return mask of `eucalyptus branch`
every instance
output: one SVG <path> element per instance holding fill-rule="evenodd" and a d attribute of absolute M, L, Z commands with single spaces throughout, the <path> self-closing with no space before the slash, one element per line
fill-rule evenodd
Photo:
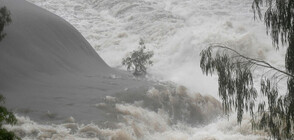
<path fill-rule="evenodd" d="M 294 74 L 293 76 L 292 74 L 285 71 L 279 69 L 273 66 L 269 63 L 265 61 L 252 58 L 245 56 L 241 54 L 237 51 L 231 48 L 225 46 L 219 45 L 212 45 L 214 46 L 210 46 L 210 48 L 220 48 L 228 50 L 247 60 L 252 63 L 259 66 L 272 69 L 279 72 L 284 74 L 290 77 L 294 78 Z"/>

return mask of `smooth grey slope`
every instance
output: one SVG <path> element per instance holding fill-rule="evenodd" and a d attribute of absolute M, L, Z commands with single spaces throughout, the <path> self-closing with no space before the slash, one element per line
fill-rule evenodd
<path fill-rule="evenodd" d="M 58 118 L 63 119 L 63 117 L 72 116 L 80 120 L 103 120 L 103 112 L 92 106 L 100 101 L 107 95 L 116 93 L 126 88 L 132 88 L 144 86 L 146 82 L 139 82 L 131 79 L 126 75 L 111 68 L 104 62 L 89 44 L 75 28 L 61 18 L 23 0 L 4 0 L 1 4 L 1 6 L 5 5 L 11 11 L 12 23 L 4 29 L 7 35 L 0 44 L 0 91 L 7 99 L 7 105 L 11 108 L 19 110 L 37 120 L 44 120 L 48 111 L 56 114 L 54 119 Z M 115 75 L 122 78 L 116 78 L 110 75 Z"/>

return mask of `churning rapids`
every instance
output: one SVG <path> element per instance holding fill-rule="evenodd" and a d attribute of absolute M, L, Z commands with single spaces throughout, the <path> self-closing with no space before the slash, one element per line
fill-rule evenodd
<path fill-rule="evenodd" d="M 250 119 L 247 115 L 239 126 L 233 114 L 229 119 L 220 116 L 212 121 L 209 117 L 213 118 L 220 113 L 219 103 L 211 97 L 217 98 L 217 76 L 207 77 L 203 75 L 199 67 L 199 54 L 202 49 L 213 43 L 225 44 L 236 49 L 246 55 L 257 58 L 264 59 L 278 66 L 283 65 L 283 52 L 276 52 L 272 47 L 270 38 L 266 34 L 265 28 L 262 22 L 254 21 L 251 6 L 252 0 L 27 0 L 63 18 L 77 28 L 103 59 L 112 67 L 124 69 L 121 65 L 121 60 L 129 52 L 137 48 L 140 38 L 144 39 L 148 49 L 154 51 L 154 65 L 148 69 L 149 73 L 148 78 L 153 80 L 164 81 L 171 81 L 181 86 L 175 87 L 167 84 L 149 89 L 147 93 L 126 93 L 118 97 L 106 96 L 105 102 L 92 105 L 109 111 L 111 117 L 119 117 L 117 122 L 104 122 L 98 125 L 93 123 L 87 124 L 76 123 L 74 118 L 70 117 L 61 124 L 39 124 L 26 117 L 18 116 L 19 123 L 15 126 L 5 126 L 26 139 L 98 139 L 131 140 L 139 139 L 146 140 L 225 140 L 266 139 L 265 133 L 257 131 L 251 131 Z M 199 120 L 194 120 L 195 110 L 205 115 L 199 116 Z M 209 104 L 200 105 L 208 100 Z"/>

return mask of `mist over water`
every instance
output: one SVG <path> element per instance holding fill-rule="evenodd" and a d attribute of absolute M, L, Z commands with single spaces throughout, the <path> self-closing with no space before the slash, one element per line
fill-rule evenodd
<path fill-rule="evenodd" d="M 28 118 L 20 117 L 21 123 L 10 129 L 16 129 L 28 139 L 38 137 L 62 139 L 85 139 L 89 138 L 102 139 L 168 139 L 194 139 L 198 140 L 207 139 L 263 139 L 265 134 L 251 131 L 250 118 L 245 116 L 243 123 L 240 127 L 235 120 L 236 116 L 231 116 L 229 120 L 221 117 L 206 124 L 196 125 L 187 125 L 191 122 L 197 122 L 197 120 L 188 120 L 192 114 L 191 110 L 196 110 L 192 107 L 208 107 L 208 112 L 200 111 L 206 116 L 210 116 L 222 109 L 213 110 L 212 108 L 219 107 L 208 97 L 212 96 L 218 98 L 217 87 L 217 76 L 204 76 L 199 66 L 199 55 L 202 49 L 213 43 L 224 44 L 237 50 L 243 54 L 268 61 L 279 67 L 284 65 L 283 51 L 276 52 L 272 47 L 271 40 L 266 34 L 266 30 L 262 21 L 254 21 L 253 14 L 251 7 L 252 0 L 133 0 L 27 0 L 50 11 L 63 18 L 75 26 L 96 50 L 109 66 L 124 69 L 121 65 L 121 60 L 129 52 L 137 48 L 140 38 L 144 39 L 147 49 L 154 51 L 154 65 L 148 69 L 149 73 L 149 78 L 161 81 L 171 81 L 179 85 L 186 86 L 187 90 L 183 99 L 178 96 L 176 91 L 166 93 L 150 89 L 150 93 L 142 93 L 141 101 L 136 99 L 128 102 L 123 97 L 108 97 L 105 103 L 94 105 L 99 108 L 103 107 L 117 113 L 122 117 L 119 123 L 101 127 L 93 124 L 83 125 L 72 122 L 59 125 L 42 125 L 32 122 Z M 154 100 L 153 96 L 160 97 L 170 97 L 167 103 Z M 159 104 L 156 108 L 146 105 L 146 101 L 152 101 Z M 197 99 L 203 99 L 203 106 L 199 105 Z M 181 105 L 176 103 L 177 100 L 188 104 Z M 185 112 L 178 112 L 175 108 L 181 106 L 177 109 Z"/>

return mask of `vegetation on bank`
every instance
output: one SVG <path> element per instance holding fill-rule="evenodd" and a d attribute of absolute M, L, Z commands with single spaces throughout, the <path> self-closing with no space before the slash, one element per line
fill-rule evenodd
<path fill-rule="evenodd" d="M 0 10 L 0 40 L 1 42 L 6 35 L 7 34 L 3 32 L 5 26 L 6 26 L 11 23 L 12 20 L 11 19 L 9 10 L 4 6 L 5 7 L 1 7 Z"/>
<path fill-rule="evenodd" d="M 12 112 L 11 112 L 5 107 L 2 105 L 6 102 L 3 100 L 5 100 L 3 96 L 1 94 L 0 97 L 0 140 L 13 140 L 17 139 L 19 140 L 21 139 L 17 137 L 13 132 L 9 131 L 4 128 L 3 127 L 4 123 L 5 124 L 15 125 L 17 122 L 16 118 Z"/>
<path fill-rule="evenodd" d="M 294 22 L 294 1 L 290 0 L 254 0 L 252 7 L 253 8 L 255 17 L 264 18 L 264 21 L 267 28 L 267 33 L 271 36 L 274 47 L 278 50 L 280 45 L 288 47 L 285 56 L 285 69 L 280 69 L 265 61 L 256 59 L 243 55 L 235 50 L 225 46 L 219 45 L 212 45 L 201 52 L 200 66 L 204 74 L 208 75 L 215 73 L 218 75 L 219 91 L 219 95 L 222 101 L 223 109 L 226 114 L 233 110 L 237 111 L 237 121 L 241 124 L 244 112 L 250 112 L 252 119 L 252 128 L 263 130 L 269 134 L 271 138 L 280 140 L 283 139 L 294 139 Z M 260 84 L 260 92 L 257 91 L 253 80 L 254 70 L 258 67 L 272 71 L 274 74 L 262 77 Z M 279 92 L 277 84 L 283 79 L 287 79 L 287 92 L 284 93 Z M 269 7 L 263 15 L 260 8 L 261 4 Z M 264 96 L 261 102 L 257 100 L 258 96 Z"/>
<path fill-rule="evenodd" d="M 13 132 L 7 130 L 2 126 L 5 124 L 15 125 L 17 121 L 16 118 L 13 113 L 8 110 L 4 105 L 5 101 L 5 99 L 1 94 L 0 96 L 0 140 L 16 140 L 16 139 L 20 140 L 20 138 L 16 136 Z M 0 10 L 0 41 L 2 41 L 6 35 L 7 34 L 3 32 L 5 26 L 6 26 L 11 23 L 12 20 L 11 19 L 9 10 L 5 7 L 1 7 Z"/>

